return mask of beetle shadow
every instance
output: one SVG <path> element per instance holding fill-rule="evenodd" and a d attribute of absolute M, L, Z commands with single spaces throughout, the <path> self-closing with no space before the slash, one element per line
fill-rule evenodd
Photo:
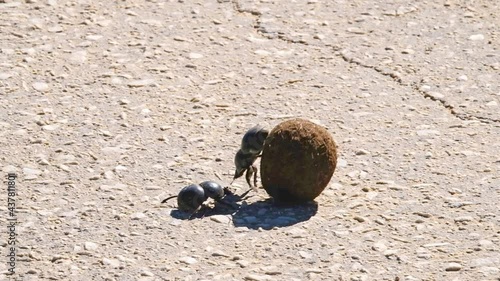
<path fill-rule="evenodd" d="M 176 209 L 171 211 L 170 214 L 173 218 L 184 220 L 202 219 L 208 217 L 216 215 L 232 215 L 236 213 L 241 207 L 241 202 L 243 202 L 245 195 L 249 192 L 246 192 L 242 195 L 237 195 L 232 192 L 227 191 L 225 197 L 220 202 L 213 201 L 212 207 L 204 203 L 199 210 L 193 213 L 190 213 Z"/>
<path fill-rule="evenodd" d="M 275 228 L 291 226 L 304 221 L 308 220 L 317 213 L 318 208 L 318 204 L 314 201 L 293 205 L 276 203 L 272 198 L 269 198 L 248 204 L 246 200 L 247 191 L 243 195 L 237 195 L 232 193 L 225 196 L 223 202 L 215 202 L 213 207 L 203 205 L 200 210 L 192 214 L 182 211 L 176 209 L 171 211 L 171 216 L 177 219 L 184 220 L 202 219 L 216 215 L 231 215 L 234 227 L 246 227 L 250 229 L 259 229 L 270 230 Z"/>
<path fill-rule="evenodd" d="M 181 220 L 188 220 L 201 219 L 209 217 L 215 215 L 233 215 L 238 208 L 230 208 L 226 206 L 219 203 L 215 202 L 215 206 L 212 207 L 204 205 L 197 211 L 193 213 L 190 213 L 176 209 L 172 210 L 170 214 L 173 218 Z"/>

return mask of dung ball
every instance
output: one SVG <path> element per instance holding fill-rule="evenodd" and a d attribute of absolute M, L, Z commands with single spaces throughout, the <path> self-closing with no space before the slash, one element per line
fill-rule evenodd
<path fill-rule="evenodd" d="M 270 132 L 264 144 L 261 162 L 261 176 L 263 187 L 269 195 L 279 202 L 288 203 L 300 203 L 314 200 L 325 189 L 334 173 L 337 161 L 337 152 L 336 145 L 331 135 L 324 127 L 303 119 L 292 119 L 279 124 Z"/>

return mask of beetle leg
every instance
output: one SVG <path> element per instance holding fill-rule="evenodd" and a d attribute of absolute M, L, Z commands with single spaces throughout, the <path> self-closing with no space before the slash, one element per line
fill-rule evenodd
<path fill-rule="evenodd" d="M 254 189 L 256 192 L 257 188 L 257 172 L 258 170 L 256 166 L 254 165 L 252 165 L 251 168 L 253 169 L 254 177 Z"/>
<path fill-rule="evenodd" d="M 246 180 L 248 184 L 251 188 L 253 188 L 250 181 L 251 181 L 252 174 L 254 173 L 254 169 L 253 171 L 252 167 L 249 167 L 246 172 Z"/>
<path fill-rule="evenodd" d="M 188 218 L 188 220 L 190 220 L 194 219 L 194 215 L 196 214 L 198 210 L 196 210 L 190 214 Z"/>
<path fill-rule="evenodd" d="M 206 208 L 205 204 L 201 204 L 197 209 L 192 212 L 188 218 L 190 221 L 200 215 L 198 214 L 202 211 L 200 219 L 201 217 L 202 219 L 205 215 L 207 211 L 207 206 Z"/>

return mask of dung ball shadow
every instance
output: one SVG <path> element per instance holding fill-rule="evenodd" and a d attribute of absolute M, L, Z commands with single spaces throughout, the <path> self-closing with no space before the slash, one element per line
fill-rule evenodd
<path fill-rule="evenodd" d="M 259 229 L 270 230 L 276 228 L 291 226 L 308 220 L 317 213 L 318 205 L 315 201 L 306 202 L 301 204 L 296 204 L 292 205 L 283 203 L 277 203 L 271 198 L 265 200 L 256 202 L 249 204 L 244 204 L 239 208 L 237 212 L 232 215 L 232 219 L 234 227 L 246 227 L 250 229 Z"/>

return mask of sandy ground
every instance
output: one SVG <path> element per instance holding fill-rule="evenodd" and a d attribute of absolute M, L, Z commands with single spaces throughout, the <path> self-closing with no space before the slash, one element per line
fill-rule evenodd
<path fill-rule="evenodd" d="M 0 164 L 4 189 L 0 197 L 2 261 L 0 280 L 458 280 L 500 280 L 500 155 L 500 33 L 500 2 L 491 0 L 381 1 L 353 0 L 247 1 L 243 0 L 191 1 L 0 0 Z M 318 122 L 329 130 L 339 146 L 338 167 L 327 189 L 311 204 L 293 207 L 275 207 L 263 189 L 240 202 L 237 212 L 217 205 L 203 217 L 189 220 L 176 209 L 176 202 L 159 203 L 188 184 L 214 179 L 227 187 L 234 173 L 233 159 L 245 131 L 257 123 L 270 128 L 295 116 Z M 7 263 L 9 248 L 7 176 L 15 172 L 17 226 L 15 275 L 8 276 L 11 266 Z M 230 187 L 239 194 L 248 189 L 243 178 Z"/>

